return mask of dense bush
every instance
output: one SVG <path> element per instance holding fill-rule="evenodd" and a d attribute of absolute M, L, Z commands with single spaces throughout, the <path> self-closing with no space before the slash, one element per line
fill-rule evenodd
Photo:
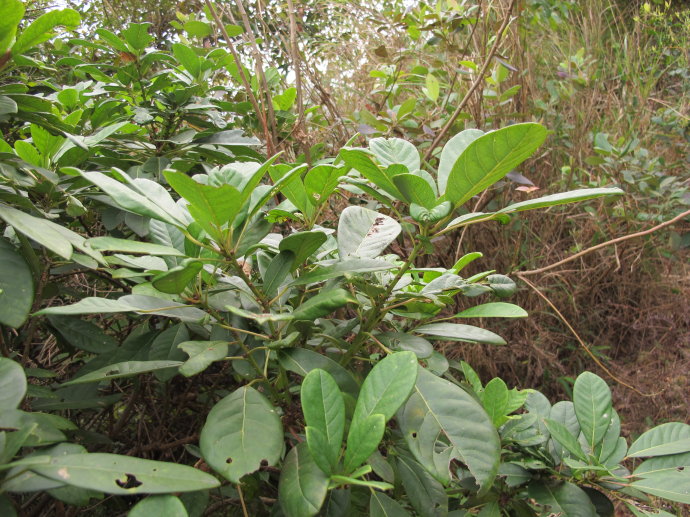
<path fill-rule="evenodd" d="M 525 310 L 504 301 L 517 289 L 513 280 L 490 269 L 468 276 L 465 267 L 483 257 L 479 252 L 466 253 L 447 267 L 421 267 L 419 259 L 439 253 L 443 235 L 486 221 L 508 222 L 524 211 L 623 194 L 621 189 L 601 186 L 532 198 L 485 212 L 468 212 L 465 205 L 517 168 L 543 144 L 548 131 L 531 121 L 490 131 L 466 128 L 444 144 L 434 169 L 407 139 L 376 137 L 357 148 L 355 138 L 329 157 L 325 141 L 311 145 L 294 135 L 306 116 L 315 125 L 326 123 L 318 106 L 299 112 L 296 88 L 283 88 L 277 75 L 251 73 L 234 50 L 199 48 L 185 39 L 154 50 L 148 24 L 131 24 L 119 34 L 100 28 L 96 37 L 54 42 L 50 55 L 40 56 L 37 46 L 52 39 L 57 27 L 77 28 L 80 16 L 73 10 L 51 11 L 16 31 L 24 9 L 17 0 L 3 0 L 0 15 L 9 22 L 0 38 L 3 74 L 0 89 L 0 217 L 2 221 L 0 287 L 0 514 L 9 515 L 36 502 L 29 493 L 94 512 L 172 515 L 230 514 L 257 515 L 613 515 L 615 501 L 639 515 L 653 515 L 654 497 L 689 504 L 690 425 L 678 422 L 655 426 L 628 445 L 606 383 L 594 373 L 582 373 L 573 384 L 572 400 L 553 404 L 537 390 L 510 388 L 498 377 L 484 384 L 469 364 L 446 356 L 436 342 L 506 345 L 505 339 L 488 330 L 456 320 L 527 317 Z M 210 23 L 188 19 L 184 28 L 191 37 L 206 38 Z M 430 72 L 424 82 L 427 101 L 435 103 L 439 95 Z M 275 118 L 255 109 L 266 94 Z M 468 299 L 466 310 L 454 310 L 458 298 Z M 105 494 L 148 497 L 105 498 Z"/>

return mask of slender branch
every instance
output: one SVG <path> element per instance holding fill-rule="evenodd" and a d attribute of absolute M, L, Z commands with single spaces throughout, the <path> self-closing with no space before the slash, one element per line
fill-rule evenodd
<path fill-rule="evenodd" d="M 635 238 L 644 236 L 655 232 L 663 228 L 670 226 L 686 217 L 690 216 L 690 210 L 682 213 L 670 220 L 655 226 L 649 229 L 631 234 L 607 241 L 591 247 L 575 254 L 567 258 L 545 267 L 533 270 L 526 271 L 517 273 L 520 276 L 530 276 L 543 273 L 550 270 L 577 259 L 585 255 L 602 248 Z"/>
<path fill-rule="evenodd" d="M 311 167 L 311 158 L 309 146 L 309 142 L 305 140 L 306 137 L 303 98 L 303 89 L 301 73 L 300 54 L 297 42 L 297 27 L 295 15 L 295 9 L 292 0 L 287 0 L 290 26 L 290 53 L 294 71 L 295 71 L 295 85 L 297 93 L 297 104 L 298 118 L 295 124 L 297 131 L 297 140 L 302 146 L 306 161 Z"/>
<path fill-rule="evenodd" d="M 266 119 L 253 92 L 250 84 L 245 74 L 238 54 L 217 12 L 209 0 L 205 0 L 205 4 L 209 10 L 229 49 L 237 65 L 238 73 L 242 82 L 247 96 L 261 124 L 264 135 L 264 140 L 266 141 L 267 153 L 270 156 L 274 154 L 274 140 L 271 132 L 268 127 Z"/>
<path fill-rule="evenodd" d="M 483 81 L 484 76 L 492 61 L 502 40 L 502 36 L 504 32 L 511 20 L 513 9 L 517 0 L 511 0 L 505 17 L 499 29 L 493 44 L 475 80 L 448 121 L 434 139 L 431 145 L 425 154 L 424 161 L 428 161 L 435 149 L 440 143 L 452 126 L 465 107 L 471 97 Z"/>

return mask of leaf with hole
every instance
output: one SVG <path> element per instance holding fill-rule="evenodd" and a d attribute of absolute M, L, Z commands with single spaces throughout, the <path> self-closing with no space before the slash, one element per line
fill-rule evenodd
<path fill-rule="evenodd" d="M 283 449 L 283 433 L 281 421 L 275 409 L 263 394 L 245 385 L 219 401 L 210 411 L 201 432 L 200 446 L 203 457 L 211 467 L 233 483 L 239 482 L 240 478 L 259 469 L 263 465 L 269 466 L 277 464 Z"/>

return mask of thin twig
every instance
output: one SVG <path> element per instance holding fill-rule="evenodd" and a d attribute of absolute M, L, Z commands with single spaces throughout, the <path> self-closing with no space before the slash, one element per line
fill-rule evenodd
<path fill-rule="evenodd" d="M 209 0 L 204 1 L 217 26 L 223 36 L 237 66 L 239 76 L 243 84 L 247 96 L 261 124 L 267 149 L 267 155 L 272 156 L 275 150 L 273 137 L 271 132 L 268 127 L 266 119 L 260 107 L 256 98 L 253 93 L 251 86 L 245 74 L 238 54 L 217 12 Z"/>
<path fill-rule="evenodd" d="M 292 0 L 287 0 L 289 20 L 290 24 L 290 54 L 295 74 L 296 100 L 297 104 L 298 118 L 295 124 L 297 132 L 297 140 L 302 146 L 307 164 L 311 166 L 311 159 L 309 143 L 306 139 L 305 122 L 303 99 L 303 91 L 299 48 L 297 42 L 297 25 L 295 15 L 295 9 Z"/>
<path fill-rule="evenodd" d="M 465 107 L 471 97 L 483 81 L 485 74 L 493 59 L 493 57 L 496 53 L 501 42 L 503 33 L 507 27 L 511 20 L 513 9 L 517 0 L 511 0 L 505 17 L 497 33 L 496 38 L 476 78 L 450 118 L 434 139 L 431 145 L 425 154 L 424 161 L 428 161 L 435 149 L 440 143 L 452 126 Z"/>
<path fill-rule="evenodd" d="M 517 276 L 529 276 L 539 274 L 550 270 L 577 259 L 596 250 L 631 239 L 644 236 L 655 232 L 671 225 L 690 215 L 690 210 L 682 213 L 670 220 L 655 226 L 649 229 L 624 236 L 604 242 L 577 253 L 567 258 L 545 267 L 529 271 L 519 272 Z"/>

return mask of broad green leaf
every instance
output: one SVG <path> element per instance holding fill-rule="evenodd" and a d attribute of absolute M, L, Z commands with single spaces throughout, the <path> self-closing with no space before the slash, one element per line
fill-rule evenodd
<path fill-rule="evenodd" d="M 0 116 L 2 115 L 13 114 L 18 112 L 18 107 L 15 101 L 9 97 L 0 95 Z M 11 148 L 8 147 L 7 152 L 11 152 Z M 0 27 L 0 31 L 2 30 Z"/>
<path fill-rule="evenodd" d="M 4 0 L 0 5 L 0 54 L 4 54 L 12 42 L 16 33 L 17 27 L 22 19 L 25 11 L 24 4 L 19 0 Z"/>
<path fill-rule="evenodd" d="M 690 470 L 690 452 L 679 454 L 674 454 L 649 458 L 641 463 L 634 471 L 634 476 L 643 478 L 660 474 L 666 474 L 670 473 Z"/>
<path fill-rule="evenodd" d="M 349 291 L 339 288 L 323 290 L 300 305 L 292 314 L 293 318 L 297 320 L 306 320 L 313 321 L 314 319 L 324 317 L 348 303 L 355 303 L 356 300 Z"/>
<path fill-rule="evenodd" d="M 92 314 L 129 312 L 134 310 L 132 306 L 122 301 L 96 297 L 87 297 L 73 304 L 61 306 L 54 306 L 43 309 L 35 313 L 37 315 L 48 315 L 52 314 L 59 315 L 69 315 Z"/>
<path fill-rule="evenodd" d="M 187 355 L 177 347 L 182 342 L 189 341 L 190 335 L 186 325 L 179 323 L 169 327 L 160 333 L 152 342 L 148 354 L 147 360 L 156 360 L 185 361 Z M 153 373 L 162 382 L 166 381 L 174 377 L 177 372 L 172 370 L 159 370 Z"/>
<path fill-rule="evenodd" d="M 485 134 L 483 131 L 476 129 L 466 129 L 453 137 L 446 143 L 441 153 L 437 176 L 438 188 L 440 193 L 445 193 L 449 177 L 455 163 L 460 156 L 469 145 L 476 139 Z"/>
<path fill-rule="evenodd" d="M 273 106 L 278 110 L 289 111 L 292 107 L 296 99 L 297 94 L 297 90 L 293 87 L 289 87 L 281 94 L 272 96 Z"/>
<path fill-rule="evenodd" d="M 383 214 L 362 207 L 348 206 L 341 213 L 338 228 L 338 246 L 341 260 L 351 257 L 367 258 L 372 259 L 378 257 L 384 250 L 401 232 L 401 225 L 392 218 Z"/>
<path fill-rule="evenodd" d="M 370 517 L 410 517 L 410 515 L 397 501 L 378 491 L 372 491 L 370 499 L 369 512 Z"/>
<path fill-rule="evenodd" d="M 183 363 L 179 361 L 126 361 L 107 366 L 81 376 L 62 384 L 64 386 L 94 382 L 99 382 L 118 378 L 129 377 L 141 374 L 163 369 L 179 367 Z"/>
<path fill-rule="evenodd" d="M 177 226 L 186 227 L 185 222 L 180 220 L 172 213 L 159 206 L 145 196 L 134 190 L 128 186 L 100 172 L 80 172 L 80 175 L 98 187 L 112 198 L 115 203 L 123 209 L 136 214 L 151 218 Z"/>
<path fill-rule="evenodd" d="M 425 84 L 424 93 L 432 102 L 436 102 L 439 96 L 440 90 L 440 85 L 438 80 L 432 73 L 428 73 L 425 80 Z"/>
<path fill-rule="evenodd" d="M 448 515 L 448 497 L 442 485 L 428 474 L 424 468 L 418 463 L 412 459 L 401 455 L 397 459 L 398 472 L 406 493 L 411 503 L 421 517 L 444 517 Z"/>
<path fill-rule="evenodd" d="M 305 285 L 343 276 L 349 276 L 358 274 L 382 271 L 395 268 L 396 265 L 383 260 L 369 259 L 355 259 L 344 260 L 328 266 L 321 267 L 311 272 L 301 276 L 291 282 L 290 285 Z"/>
<path fill-rule="evenodd" d="M 448 443 L 438 421 L 428 409 L 424 399 L 415 391 L 408 399 L 405 405 L 401 408 L 396 417 L 397 422 L 410 450 L 419 463 L 437 480 L 446 487 L 451 481 L 450 463 L 454 456 L 453 446 Z"/>
<path fill-rule="evenodd" d="M 344 458 L 344 471 L 351 472 L 363 463 L 378 447 L 384 434 L 386 421 L 384 415 L 376 413 L 359 419 L 351 423 L 347 439 L 347 446 Z"/>
<path fill-rule="evenodd" d="M 201 70 L 201 60 L 194 50 L 188 46 L 182 43 L 174 43 L 172 46 L 172 50 L 175 57 L 182 66 L 195 78 L 199 77 Z"/>
<path fill-rule="evenodd" d="M 571 483 L 565 482 L 554 484 L 550 484 L 540 481 L 534 481 L 529 484 L 528 491 L 529 497 L 533 498 L 538 503 L 544 506 L 548 506 L 551 513 L 559 515 L 563 517 L 598 517 L 595 508 L 587 494 L 579 487 Z"/>
<path fill-rule="evenodd" d="M 408 203 L 413 203 L 421 206 L 429 210 L 433 209 L 437 203 L 436 197 L 430 185 L 422 177 L 412 174 L 400 174 L 393 177 L 393 181 Z"/>
<path fill-rule="evenodd" d="M 500 455 L 500 441 L 496 430 L 490 418 L 480 404 L 471 396 L 459 387 L 420 368 L 417 378 L 416 391 L 424 401 L 427 412 L 433 415 L 447 438 L 457 451 L 459 459 L 466 464 L 480 487 L 480 492 L 484 493 L 491 487 L 498 470 Z"/>
<path fill-rule="evenodd" d="M 16 409 L 20 404 L 26 393 L 27 387 L 27 383 L 23 368 L 19 364 L 8 358 L 0 357 L 0 411 Z"/>
<path fill-rule="evenodd" d="M 291 270 L 295 269 L 305 262 L 308 258 L 326 242 L 327 238 L 326 233 L 319 231 L 312 231 L 308 232 L 300 232 L 292 234 L 282 239 L 279 244 L 279 251 L 291 251 L 294 255 L 294 259 L 291 265 Z"/>
<path fill-rule="evenodd" d="M 583 461 L 587 461 L 587 458 L 582 449 L 576 437 L 572 435 L 566 426 L 557 421 L 546 418 L 544 422 L 550 434 L 552 439 L 556 440 L 562 446 L 575 457 Z"/>
<path fill-rule="evenodd" d="M 341 149 L 339 155 L 348 166 L 356 170 L 368 180 L 381 189 L 397 199 L 403 199 L 401 194 L 389 176 L 377 165 L 372 160 L 369 153 L 361 149 Z"/>
<path fill-rule="evenodd" d="M 240 203 L 242 195 L 235 187 L 226 184 L 219 187 L 208 186 L 197 182 L 182 172 L 166 171 L 163 175 L 173 189 L 190 203 L 189 208 L 191 214 L 198 222 L 207 221 L 219 228 L 230 221 L 238 214 L 242 207 Z"/>
<path fill-rule="evenodd" d="M 10 225 L 17 231 L 49 249 L 58 255 L 66 259 L 71 259 L 73 250 L 72 245 L 65 239 L 63 235 L 54 229 L 46 220 L 36 217 L 30 215 L 10 207 L 6 205 L 0 204 L 0 218 Z"/>
<path fill-rule="evenodd" d="M 17 38 L 11 50 L 13 55 L 17 56 L 22 54 L 35 46 L 52 38 L 56 34 L 52 31 L 59 26 L 63 26 L 70 30 L 76 28 L 82 20 L 76 10 L 68 9 L 58 10 L 50 11 L 40 16 L 31 23 Z"/>
<path fill-rule="evenodd" d="M 112 337 L 104 333 L 100 327 L 89 321 L 84 319 L 66 316 L 53 315 L 49 315 L 48 319 L 50 323 L 68 343 L 78 349 L 99 354 L 113 351 L 118 346 L 118 342 Z"/>
<path fill-rule="evenodd" d="M 452 203 L 445 201 L 429 209 L 415 203 L 410 203 L 410 216 L 416 221 L 424 223 L 433 223 L 438 221 L 449 215 L 452 209 Z"/>
<path fill-rule="evenodd" d="M 406 351 L 390 354 L 376 364 L 362 384 L 352 420 L 352 426 L 374 414 L 381 414 L 387 422 L 405 402 L 414 388 L 417 377 L 418 365 L 417 358 L 413 352 Z"/>
<path fill-rule="evenodd" d="M 154 277 L 152 281 L 153 286 L 159 291 L 169 294 L 178 294 L 183 292 L 194 279 L 196 279 L 203 266 L 202 262 L 192 261 L 187 261 L 185 265 L 176 266 L 169 270 Z"/>
<path fill-rule="evenodd" d="M 263 464 L 274 465 L 279 461 L 283 446 L 283 433 L 280 418 L 266 397 L 248 385 L 238 389 L 218 402 L 210 411 L 200 435 L 200 446 L 203 457 L 211 467 L 233 483 L 238 483 L 241 477 L 257 470 Z"/>
<path fill-rule="evenodd" d="M 627 440 L 621 438 L 621 424 L 620 419 L 615 409 L 612 409 L 611 421 L 602 441 L 600 445 L 595 450 L 601 463 L 605 465 L 615 467 L 623 460 L 627 452 Z"/>
<path fill-rule="evenodd" d="M 631 445 L 627 455 L 629 457 L 661 456 L 673 454 L 684 453 L 690 451 L 690 425 L 679 422 L 670 422 L 656 427 L 645 432 L 636 440 Z"/>
<path fill-rule="evenodd" d="M 307 427 L 307 442 L 313 457 L 325 473 L 330 473 L 336 466 L 342 443 L 345 426 L 345 407 L 343 398 L 339 388 L 333 377 L 324 370 L 314 369 L 303 380 L 300 393 L 302 409 Z M 323 437 L 325 441 L 325 449 L 313 446 L 309 433 L 310 428 L 316 429 Z M 325 470 L 320 460 L 325 460 Z"/>
<path fill-rule="evenodd" d="M 414 352 L 419 359 L 424 359 L 430 357 L 434 351 L 430 342 L 422 337 L 400 332 L 387 332 L 378 335 L 377 337 L 387 342 L 390 347 L 397 350 Z"/>
<path fill-rule="evenodd" d="M 488 285 L 493 291 L 495 295 L 501 298 L 511 297 L 516 291 L 517 287 L 514 281 L 510 278 L 504 275 L 497 274 L 493 274 L 486 277 L 489 284 Z"/>
<path fill-rule="evenodd" d="M 583 189 L 550 195 L 530 200 L 528 200 L 512 204 L 496 212 L 505 214 L 554 206 L 582 201 L 607 196 L 624 194 L 625 192 L 618 188 L 595 188 L 591 189 Z"/>
<path fill-rule="evenodd" d="M 612 412 L 611 392 L 605 381 L 591 372 L 584 372 L 576 379 L 573 389 L 573 401 L 575 410 L 585 441 L 593 451 L 603 438 L 612 418 Z"/>
<path fill-rule="evenodd" d="M 570 401 L 559 401 L 550 408 L 548 418 L 559 423 L 574 437 L 579 437 L 581 429 L 575 411 L 573 403 Z M 558 441 L 552 440 L 552 444 L 558 457 L 559 458 L 563 456 L 563 447 Z"/>
<path fill-rule="evenodd" d="M 304 185 L 310 202 L 315 205 L 319 205 L 324 203 L 338 186 L 340 176 L 344 173 L 342 167 L 337 167 L 330 165 L 323 164 L 312 168 L 306 174 L 304 178 Z"/>
<path fill-rule="evenodd" d="M 212 30 L 211 26 L 207 23 L 195 20 L 184 23 L 183 27 L 186 32 L 191 36 L 201 38 L 205 37 L 211 34 Z"/>
<path fill-rule="evenodd" d="M 398 138 L 374 138 L 369 141 L 369 148 L 381 166 L 386 167 L 397 164 L 401 164 L 405 166 L 410 173 L 419 170 L 421 166 L 421 162 L 419 152 L 413 144 L 405 140 Z"/>
<path fill-rule="evenodd" d="M 311 517 L 316 515 L 323 504 L 328 490 L 329 479 L 313 460 L 306 443 L 302 442 L 291 449 L 286 458 L 281 471 L 279 486 L 279 500 L 281 508 L 287 517 Z"/>
<path fill-rule="evenodd" d="M 496 334 L 487 330 L 469 325 L 448 323 L 431 323 L 418 328 L 414 331 L 438 339 L 442 339 L 454 341 L 461 341 L 479 343 L 487 343 L 497 345 L 506 345 L 505 340 Z"/>
<path fill-rule="evenodd" d="M 295 261 L 295 254 L 291 251 L 281 251 L 271 259 L 263 275 L 264 284 L 263 289 L 266 295 L 271 298 L 275 297 L 279 289 L 292 269 L 292 266 Z"/>
<path fill-rule="evenodd" d="M 445 194 L 446 198 L 457 206 L 461 205 L 499 180 L 530 156 L 544 141 L 547 135 L 547 131 L 543 126 L 533 123 L 524 123 L 510 126 L 484 134 L 469 144 L 455 162 L 449 174 Z"/>
<path fill-rule="evenodd" d="M 153 42 L 153 38 L 149 33 L 149 28 L 153 25 L 150 23 L 130 23 L 126 29 L 122 31 L 122 35 L 127 43 L 136 51 L 142 51 Z"/>
<path fill-rule="evenodd" d="M 481 395 L 482 404 L 485 410 L 491 419 L 496 428 L 500 427 L 507 420 L 509 396 L 509 391 L 504 381 L 499 378 L 494 378 L 486 385 Z"/>
<path fill-rule="evenodd" d="M 510 318 L 528 317 L 528 314 L 525 310 L 518 306 L 513 304 L 502 302 L 492 302 L 472 307 L 459 313 L 454 316 L 456 318 L 488 318 L 493 317 Z"/>
<path fill-rule="evenodd" d="M 8 242 L 4 239 L 0 238 L 0 286 L 0 324 L 15 328 L 19 328 L 27 319 L 32 307 L 34 299 L 34 285 L 31 270 L 21 254 Z"/>
<path fill-rule="evenodd" d="M 338 363 L 323 354 L 304 348 L 287 348 L 279 351 L 278 358 L 281 366 L 287 370 L 304 377 L 313 370 L 318 368 L 326 371 L 332 376 L 342 391 L 355 398 L 357 397 L 359 390 L 359 386 L 352 374 Z"/>
<path fill-rule="evenodd" d="M 225 341 L 186 341 L 177 346 L 189 355 L 189 359 L 179 367 L 179 373 L 187 377 L 195 375 L 203 371 L 214 362 L 224 359 L 228 353 L 228 343 Z"/>
<path fill-rule="evenodd" d="M 210 489 L 219 486 L 219 482 L 213 476 L 188 466 L 105 453 L 90 453 L 88 454 L 73 454 L 51 458 L 48 465 L 32 466 L 31 470 L 43 476 L 72 485 L 112 494 L 131 494 L 184 492 Z"/>
<path fill-rule="evenodd" d="M 183 252 L 171 246 L 111 237 L 97 237 L 86 240 L 86 243 L 96 250 L 101 251 L 113 251 L 140 254 L 138 253 L 159 256 L 184 256 Z"/>
<path fill-rule="evenodd" d="M 24 466 L 20 465 L 15 467 L 7 472 L 6 477 L 8 481 L 2 483 L 2 490 L 12 492 L 27 492 L 44 491 L 60 487 L 65 486 L 62 482 L 41 476 L 29 470 Z M 30 461 L 31 458 L 39 458 L 44 457 L 46 464 L 50 457 L 61 456 L 72 454 L 83 454 L 87 452 L 83 446 L 75 444 L 64 443 L 45 449 L 41 449 L 25 456 L 23 459 Z"/>
<path fill-rule="evenodd" d="M 154 495 L 146 498 L 137 503 L 128 513 L 126 517 L 151 517 L 155 516 L 176 517 L 188 517 L 188 513 L 183 503 L 178 497 L 171 495 Z"/>
<path fill-rule="evenodd" d="M 280 188 L 281 193 L 301 212 L 309 217 L 313 212 L 313 206 L 308 199 L 308 195 L 301 178 L 300 173 L 292 175 L 291 172 L 295 169 L 291 166 L 286 164 L 275 165 L 268 169 L 271 179 L 277 184 L 281 179 L 288 178 L 283 181 Z"/>
<path fill-rule="evenodd" d="M 649 494 L 669 500 L 679 502 L 685 504 L 690 504 L 690 473 L 688 470 L 664 472 L 653 475 L 646 476 L 642 479 L 631 483 L 631 487 Z"/>

